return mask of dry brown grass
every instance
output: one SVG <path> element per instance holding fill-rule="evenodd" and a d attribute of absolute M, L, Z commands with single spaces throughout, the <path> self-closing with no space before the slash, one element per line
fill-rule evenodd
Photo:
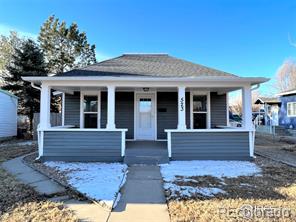
<path fill-rule="evenodd" d="M 0 147 L 0 163 L 7 160 L 15 158 L 19 156 L 20 156 L 31 153 L 37 151 L 37 146 L 35 145 L 31 145 L 19 146 L 15 144 L 7 144 L 6 146 L 2 147 Z"/>
<path fill-rule="evenodd" d="M 262 168 L 262 176 L 250 177 L 224 178 L 223 183 L 218 187 L 226 191 L 226 195 L 221 193 L 212 198 L 206 197 L 197 197 L 186 200 L 184 199 L 180 201 L 172 199 L 168 201 L 169 210 L 172 221 L 223 221 L 249 221 L 239 216 L 239 211 L 234 211 L 247 204 L 253 207 L 274 207 L 278 209 L 283 208 L 289 209 L 285 213 L 289 212 L 293 214 L 286 217 L 282 216 L 271 218 L 270 215 L 264 218 L 259 216 L 253 218 L 251 221 L 296 221 L 296 169 L 283 164 L 268 160 L 264 158 L 257 158 L 254 162 Z M 208 177 L 210 181 L 206 181 L 206 177 L 201 177 L 201 182 L 195 186 L 207 186 L 207 184 L 220 183 L 217 178 Z M 199 181 L 198 177 L 192 178 Z M 227 213 L 234 213 L 230 215 Z"/>
<path fill-rule="evenodd" d="M 45 197 L 39 195 L 30 187 L 20 183 L 12 176 L 5 171 L 4 169 L 0 168 L 0 221 L 9 221 L 13 222 L 34 221 L 78 221 L 72 211 L 63 207 L 62 204 L 55 203 L 47 201 Z M 7 146 L 0 148 L 0 163 L 6 160 L 10 159 L 26 154 L 36 151 L 36 146 L 17 146 L 12 144 Z"/>

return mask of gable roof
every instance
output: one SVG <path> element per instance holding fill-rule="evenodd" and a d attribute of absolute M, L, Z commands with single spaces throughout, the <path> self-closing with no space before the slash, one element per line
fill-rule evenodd
<path fill-rule="evenodd" d="M 112 76 L 117 77 L 121 76 L 154 77 L 200 77 L 204 76 L 215 77 L 238 77 L 234 75 L 229 73 L 228 73 L 204 66 L 170 56 L 167 54 L 123 54 L 123 55 L 91 65 L 87 66 L 83 68 L 76 69 L 63 73 L 55 75 L 55 77 L 90 76 Z"/>
<path fill-rule="evenodd" d="M 254 104 L 265 104 L 263 103 L 270 104 L 279 104 L 280 102 L 280 101 L 278 97 L 259 97 L 255 102 Z"/>
<path fill-rule="evenodd" d="M 290 90 L 284 91 L 278 94 L 280 96 L 286 96 L 296 94 L 296 88 Z"/>

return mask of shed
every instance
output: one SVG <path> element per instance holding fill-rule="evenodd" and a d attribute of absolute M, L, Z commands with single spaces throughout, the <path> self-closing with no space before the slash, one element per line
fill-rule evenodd
<path fill-rule="evenodd" d="M 14 95 L 7 91 L 0 89 L 0 140 L 6 139 L 17 135 L 17 115 L 18 97 Z"/>

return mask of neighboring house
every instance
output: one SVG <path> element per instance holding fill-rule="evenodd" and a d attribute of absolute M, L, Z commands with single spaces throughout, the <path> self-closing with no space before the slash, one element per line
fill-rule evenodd
<path fill-rule="evenodd" d="M 296 129 L 296 89 L 294 89 L 292 90 L 286 91 L 278 94 L 279 98 L 281 102 L 281 105 L 279 113 L 279 123 L 280 125 L 286 127 L 284 128 Z"/>
<path fill-rule="evenodd" d="M 18 97 L 12 94 L 7 91 L 0 89 L 0 140 L 6 139 L 17 135 L 17 115 Z"/>
<path fill-rule="evenodd" d="M 259 112 L 256 112 L 256 114 L 259 118 L 258 124 L 261 125 L 259 124 L 270 126 L 278 126 L 279 124 L 279 111 L 281 103 L 278 97 L 261 97 L 257 99 L 254 104 L 261 105 L 259 108 Z"/>
<path fill-rule="evenodd" d="M 267 81 L 269 79 L 257 77 L 241 77 L 176 58 L 170 56 L 166 54 L 124 54 L 118 57 L 78 69 L 48 77 L 23 77 L 23 79 L 41 87 L 41 104 L 39 136 L 39 157 L 44 160 L 93 161 L 122 161 L 130 147 L 138 141 L 150 141 L 150 146 L 164 144 L 166 150 L 165 155 L 174 160 L 203 159 L 231 159 L 240 160 L 253 158 L 254 152 L 254 144 L 251 103 L 251 92 L 253 86 Z M 232 128 L 228 126 L 228 93 L 242 88 L 243 94 L 243 115 L 244 120 L 241 128 Z M 50 127 L 50 93 L 52 89 L 57 91 L 64 92 L 63 109 L 63 127 Z M 139 147 L 137 152 L 145 157 L 144 148 Z M 157 148 L 152 152 L 157 155 Z"/>

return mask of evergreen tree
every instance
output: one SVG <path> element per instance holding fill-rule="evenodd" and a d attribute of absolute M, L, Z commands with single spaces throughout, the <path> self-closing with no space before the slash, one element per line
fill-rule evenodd
<path fill-rule="evenodd" d="M 50 16 L 45 22 L 41 28 L 41 30 L 38 39 L 41 49 L 43 50 L 49 72 L 54 73 L 60 73 L 79 67 L 95 63 L 96 62 L 95 53 L 95 45 L 90 45 L 87 40 L 86 34 L 79 31 L 77 24 L 73 23 L 68 27 L 64 21 L 60 22 L 59 19 L 54 17 L 55 16 Z"/>
<path fill-rule="evenodd" d="M 8 65 L 7 68 L 9 75 L 4 77 L 4 88 L 19 97 L 18 104 L 18 113 L 29 116 L 30 122 L 30 131 L 32 131 L 32 126 L 33 117 L 35 112 L 39 112 L 40 108 L 40 91 L 35 89 L 31 87 L 30 83 L 22 80 L 21 76 L 42 76 L 46 75 L 46 65 L 44 61 L 44 57 L 42 51 L 34 41 L 29 39 L 24 41 L 20 47 L 14 49 L 14 55 L 12 55 L 11 61 Z"/>

